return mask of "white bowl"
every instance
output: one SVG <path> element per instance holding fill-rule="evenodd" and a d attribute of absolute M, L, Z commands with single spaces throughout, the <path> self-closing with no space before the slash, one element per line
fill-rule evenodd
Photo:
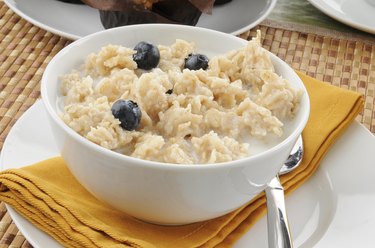
<path fill-rule="evenodd" d="M 309 98 L 303 83 L 293 70 L 282 60 L 270 53 L 272 61 L 278 74 L 289 80 L 292 85 L 304 91 L 298 113 L 291 124 L 291 132 L 282 142 L 268 150 L 253 156 L 231 162 L 216 164 L 188 165 L 178 165 L 147 161 L 123 155 L 99 146 L 87 140 L 74 131 L 63 122 L 58 115 L 59 111 L 58 102 L 59 94 L 59 76 L 67 73 L 83 64 L 85 57 L 92 52 L 97 52 L 102 47 L 110 43 L 132 47 L 140 41 L 146 40 L 155 44 L 171 45 L 177 38 L 195 42 L 198 51 L 210 56 L 217 54 L 223 54 L 231 50 L 246 46 L 247 41 L 231 35 L 211 30 L 196 27 L 160 24 L 126 26 L 93 34 L 76 41 L 63 49 L 51 60 L 44 73 L 41 85 L 41 93 L 57 143 L 61 150 L 61 154 L 73 174 L 84 187 L 99 199 L 137 218 L 150 222 L 164 224 L 183 224 L 206 220 L 220 216 L 232 211 L 247 203 L 264 189 L 269 181 L 276 175 L 289 154 L 295 142 L 305 126 L 309 115 Z"/>

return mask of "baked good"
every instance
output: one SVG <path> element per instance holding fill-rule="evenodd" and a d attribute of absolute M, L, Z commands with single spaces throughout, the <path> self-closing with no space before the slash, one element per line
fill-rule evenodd
<path fill-rule="evenodd" d="M 196 25 L 202 13 L 206 13 L 210 14 L 214 5 L 221 5 L 233 0 L 57 0 L 59 1 L 78 4 L 80 3 L 84 3 L 99 10 L 100 19 L 103 25 L 106 29 L 126 25 L 146 23 L 166 23 L 190 25 Z"/>
<path fill-rule="evenodd" d="M 127 25 L 145 23 L 170 23 L 190 25 L 196 25 L 202 13 L 203 12 L 199 9 L 188 0 L 165 0 L 152 4 L 151 8 L 143 8 L 143 6 L 134 5 L 130 5 L 129 8 L 120 11 L 112 10 L 99 10 L 101 22 L 105 28 L 109 28 Z"/>

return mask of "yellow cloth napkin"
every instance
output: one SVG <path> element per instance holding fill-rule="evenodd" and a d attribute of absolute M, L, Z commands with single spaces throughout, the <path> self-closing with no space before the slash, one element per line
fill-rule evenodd
<path fill-rule="evenodd" d="M 229 247 L 237 240 L 260 218 L 265 214 L 266 208 L 264 194 L 260 195 L 249 204 L 227 215 L 208 221 L 175 227 L 161 226 L 145 223 L 112 209 L 105 204 L 98 201 L 83 188 L 69 172 L 62 158 L 57 157 L 29 166 L 18 169 L 7 170 L 0 173 L 0 199 L 13 207 L 36 226 L 45 231 L 66 247 L 214 247 Z M 313 174 L 328 149 L 363 108 L 363 99 L 360 94 L 334 87 L 299 73 L 307 88 L 311 101 L 311 113 L 309 121 L 303 133 L 305 152 L 303 162 L 300 167 L 293 172 L 281 177 L 287 195 L 298 187 Z"/>

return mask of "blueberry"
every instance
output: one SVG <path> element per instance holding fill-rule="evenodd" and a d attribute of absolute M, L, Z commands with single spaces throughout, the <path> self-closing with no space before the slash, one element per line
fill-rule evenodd
<path fill-rule="evenodd" d="M 140 109 L 136 103 L 130 100 L 124 100 L 120 99 L 115 102 L 112 106 L 111 110 L 114 117 L 120 120 L 120 126 L 124 129 L 130 131 L 134 130 L 139 126 L 142 114 L 141 110 Z"/>
<path fill-rule="evenodd" d="M 186 58 L 185 59 L 185 63 L 184 68 L 186 68 L 192 70 L 197 70 L 201 69 L 205 70 L 208 68 L 208 64 L 209 60 L 207 56 L 200 54 L 191 54 Z"/>
<path fill-rule="evenodd" d="M 171 94 L 173 93 L 173 89 L 170 89 L 165 92 L 165 93 L 170 95 Z"/>
<path fill-rule="evenodd" d="M 137 53 L 133 54 L 133 59 L 137 64 L 138 68 L 146 70 L 149 70 L 156 67 L 158 64 L 160 60 L 160 54 L 158 49 L 155 45 L 142 41 L 135 46 L 134 49 Z"/>

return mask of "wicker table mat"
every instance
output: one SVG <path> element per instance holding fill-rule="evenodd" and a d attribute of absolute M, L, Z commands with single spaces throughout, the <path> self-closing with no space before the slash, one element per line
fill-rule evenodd
<path fill-rule="evenodd" d="M 364 40 L 355 41 L 348 39 L 328 38 L 318 35 L 305 33 L 278 28 L 263 23 L 257 27 L 241 35 L 243 39 L 248 39 L 255 34 L 255 29 L 260 29 L 264 37 L 263 46 L 280 57 L 293 67 L 319 79 L 340 87 L 353 90 L 364 94 L 366 99 L 365 109 L 357 119 L 374 134 L 375 132 L 375 116 L 374 112 L 375 94 L 375 45 Z M 18 119 L 40 96 L 40 80 L 45 67 L 54 55 L 71 41 L 45 31 L 29 23 L 12 12 L 4 3 L 0 0 L 0 150 L 10 129 Z M 12 221 L 3 203 L 0 203 L 0 247 L 31 247 Z"/>

